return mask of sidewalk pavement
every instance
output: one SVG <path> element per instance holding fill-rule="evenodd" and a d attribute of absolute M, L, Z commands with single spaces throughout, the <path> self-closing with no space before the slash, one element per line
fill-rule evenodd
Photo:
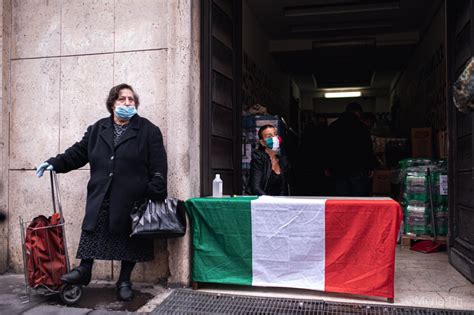
<path fill-rule="evenodd" d="M 30 297 L 30 301 L 23 304 L 21 300 L 25 295 L 24 275 L 20 274 L 4 274 L 0 276 L 0 314 L 17 315 L 15 314 L 34 315 L 38 314 L 73 315 L 85 314 L 92 315 L 119 314 L 146 314 L 152 312 L 156 307 L 160 303 L 172 292 L 172 289 L 157 285 L 142 283 L 134 283 L 135 298 L 129 302 L 121 302 L 116 299 L 115 282 L 99 281 L 92 281 L 91 284 L 83 289 L 83 294 L 78 304 L 71 306 L 65 306 L 60 301 L 58 295 L 46 296 L 38 294 L 32 291 Z"/>

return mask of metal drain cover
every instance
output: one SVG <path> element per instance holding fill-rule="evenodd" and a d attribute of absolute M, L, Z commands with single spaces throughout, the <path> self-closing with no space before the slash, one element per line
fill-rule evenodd
<path fill-rule="evenodd" d="M 381 315 L 406 315 L 410 314 L 423 315 L 473 315 L 474 312 L 438 309 L 418 308 L 384 305 L 353 304 L 329 302 L 318 300 L 312 300 L 285 298 L 279 298 L 208 293 L 204 292 L 195 291 L 188 289 L 176 289 L 154 310 L 152 314 L 256 314 L 260 315 L 273 314 L 307 314 L 342 315 L 350 314 Z"/>

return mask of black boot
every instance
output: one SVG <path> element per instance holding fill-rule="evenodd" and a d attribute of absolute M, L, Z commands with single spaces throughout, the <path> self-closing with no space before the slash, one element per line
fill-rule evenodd
<path fill-rule="evenodd" d="M 132 290 L 131 275 L 132 272 L 136 263 L 135 262 L 123 260 L 121 263 L 121 268 L 119 278 L 116 285 L 117 289 L 117 295 L 119 300 L 126 301 L 130 301 L 134 295 Z"/>
<path fill-rule="evenodd" d="M 117 290 L 117 295 L 119 300 L 125 301 L 129 301 L 133 299 L 134 295 L 132 288 L 132 283 L 129 281 L 121 281 L 123 282 L 119 282 L 116 284 Z"/>
<path fill-rule="evenodd" d="M 81 265 L 73 269 L 68 273 L 62 275 L 60 279 L 64 282 L 72 284 L 77 284 L 86 286 L 90 283 L 91 279 L 91 269 L 88 268 Z"/>

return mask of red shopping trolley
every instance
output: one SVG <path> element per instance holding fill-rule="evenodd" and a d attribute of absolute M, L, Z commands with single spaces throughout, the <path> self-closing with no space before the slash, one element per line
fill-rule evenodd
<path fill-rule="evenodd" d="M 60 299 L 67 305 L 71 305 L 77 303 L 81 297 L 82 293 L 82 285 L 63 283 L 60 278 L 64 274 L 70 271 L 70 264 L 68 255 L 65 231 L 65 225 L 59 192 L 59 187 L 56 172 L 52 171 L 50 173 L 53 208 L 53 214 L 49 217 L 42 215 L 35 217 L 32 221 L 26 222 L 20 217 L 20 223 L 22 248 L 25 278 L 25 293 L 24 302 L 29 302 L 32 289 L 37 293 L 45 295 L 59 294 Z"/>

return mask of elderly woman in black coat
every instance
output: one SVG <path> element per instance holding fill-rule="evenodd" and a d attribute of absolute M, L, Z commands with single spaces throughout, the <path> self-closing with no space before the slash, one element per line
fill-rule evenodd
<path fill-rule="evenodd" d="M 131 226 L 130 213 L 134 202 L 144 198 L 161 200 L 167 197 L 167 158 L 160 129 L 148 120 L 138 115 L 139 98 L 130 85 L 121 84 L 111 88 L 106 104 L 110 116 L 100 120 L 88 127 L 82 139 L 74 144 L 63 153 L 49 159 L 37 168 L 37 174 L 40 178 L 45 170 L 54 170 L 59 173 L 65 173 L 90 163 L 90 179 L 87 186 L 87 200 L 80 241 L 76 257 L 81 260 L 80 265 L 63 276 L 62 280 L 69 283 L 87 285 L 91 279 L 91 271 L 94 260 L 121 260 L 121 270 L 117 285 L 118 299 L 129 300 L 133 298 L 130 277 L 136 263 L 154 259 L 153 240 L 130 238 Z"/>

